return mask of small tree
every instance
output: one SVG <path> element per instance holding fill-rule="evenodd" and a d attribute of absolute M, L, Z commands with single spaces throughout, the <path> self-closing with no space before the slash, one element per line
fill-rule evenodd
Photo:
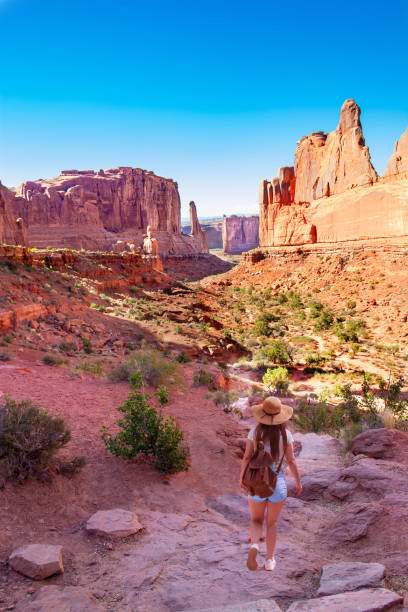
<path fill-rule="evenodd" d="M 162 419 L 162 409 L 168 402 L 167 390 L 161 386 L 155 394 L 159 403 L 160 409 L 158 414 L 156 409 L 151 403 L 152 397 L 143 391 L 143 380 L 141 371 L 133 372 L 129 380 L 133 389 L 123 405 L 117 409 L 124 415 L 116 422 L 120 429 L 114 436 L 104 426 L 102 430 L 102 437 L 106 447 L 113 455 L 128 459 L 140 454 L 152 456 L 154 465 L 160 471 L 166 473 L 173 473 L 189 470 L 189 449 L 183 442 L 184 436 L 172 417 Z"/>
<path fill-rule="evenodd" d="M 268 368 L 262 379 L 263 382 L 267 387 L 269 391 L 282 392 L 288 391 L 289 383 L 289 377 L 288 370 L 283 367 L 276 367 L 278 368 L 270 369 Z"/>

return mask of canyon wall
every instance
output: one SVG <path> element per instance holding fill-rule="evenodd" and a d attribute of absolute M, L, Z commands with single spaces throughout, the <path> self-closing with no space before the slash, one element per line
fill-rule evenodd
<path fill-rule="evenodd" d="M 225 253 L 238 254 L 256 248 L 259 244 L 259 217 L 255 215 L 248 217 L 232 215 L 228 217 L 224 215 L 222 229 L 223 249 Z"/>
<path fill-rule="evenodd" d="M 39 248 L 48 246 L 81 249 L 110 250 L 118 240 L 130 241 L 141 245 L 145 230 L 149 224 L 158 242 L 160 254 L 201 252 L 203 242 L 200 234 L 188 236 L 181 234 L 180 215 L 180 200 L 177 183 L 138 168 L 119 167 L 110 170 L 90 171 L 66 170 L 54 179 L 23 182 L 19 187 L 13 200 L 10 204 L 14 215 L 23 219 L 27 230 L 28 244 Z"/>
<path fill-rule="evenodd" d="M 336 242 L 408 235 L 408 129 L 396 145 L 383 177 L 379 177 L 372 165 L 368 148 L 365 144 L 360 119 L 360 109 L 354 100 L 347 100 L 342 107 L 338 127 L 332 133 L 314 132 L 299 141 L 295 154 L 295 166 L 280 168 L 278 177 L 269 182 L 265 179 L 260 186 L 260 246 L 294 245 L 321 242 Z"/>
<path fill-rule="evenodd" d="M 14 200 L 14 193 L 1 185 L 0 182 L 0 244 L 12 244 L 25 246 L 27 243 L 27 235 L 25 225 L 23 219 L 14 214 L 14 210 L 12 204 Z"/>

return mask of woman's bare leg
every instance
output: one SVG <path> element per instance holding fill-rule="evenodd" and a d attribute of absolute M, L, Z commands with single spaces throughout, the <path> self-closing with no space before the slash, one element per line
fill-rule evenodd
<path fill-rule="evenodd" d="M 262 534 L 262 530 L 265 510 L 267 502 L 259 502 L 249 499 L 248 498 L 251 519 L 250 524 L 250 528 L 251 544 L 259 544 Z"/>
<path fill-rule="evenodd" d="M 266 558 L 271 560 L 274 556 L 275 549 L 277 533 L 277 522 L 281 511 L 285 502 L 285 499 L 281 502 L 267 502 L 266 534 L 266 543 L 267 553 Z"/>

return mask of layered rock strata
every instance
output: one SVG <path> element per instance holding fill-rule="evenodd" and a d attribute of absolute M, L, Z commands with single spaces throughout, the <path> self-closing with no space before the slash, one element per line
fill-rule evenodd
<path fill-rule="evenodd" d="M 0 243 L 6 244 L 25 245 L 27 244 L 27 235 L 25 225 L 23 219 L 17 217 L 13 212 L 13 208 L 11 204 L 14 199 L 14 194 L 0 184 Z"/>
<path fill-rule="evenodd" d="M 259 245 L 259 217 L 255 215 L 247 217 L 234 215 L 223 217 L 222 233 L 223 245 L 224 253 L 237 254 L 248 251 L 255 248 Z"/>
<path fill-rule="evenodd" d="M 22 218 L 26 226 L 29 246 L 42 247 L 46 246 L 108 250 L 119 240 L 142 244 L 144 232 L 149 224 L 157 239 L 161 253 L 179 253 L 200 252 L 202 236 L 186 236 L 181 233 L 180 216 L 180 200 L 177 183 L 173 180 L 160 177 L 148 171 L 126 167 L 120 167 L 109 170 L 91 171 L 66 170 L 54 179 L 23 182 L 19 187 L 15 196 L 10 203 L 11 210 L 14 216 Z"/>
<path fill-rule="evenodd" d="M 408 235 L 408 129 L 396 145 L 383 177 L 379 178 L 372 165 L 368 148 L 365 144 L 360 119 L 360 109 L 354 100 L 347 100 L 342 107 L 338 127 L 332 133 L 314 132 L 300 140 L 296 151 L 294 168 L 281 168 L 277 179 L 262 181 L 260 187 L 260 246 L 298 245 L 312 243 L 331 243 Z"/>

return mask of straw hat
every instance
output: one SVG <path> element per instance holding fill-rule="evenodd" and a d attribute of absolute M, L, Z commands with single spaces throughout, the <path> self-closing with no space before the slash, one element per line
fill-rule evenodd
<path fill-rule="evenodd" d="M 258 422 L 268 425 L 278 425 L 284 423 L 292 417 L 293 413 L 293 408 L 287 405 L 282 404 L 278 398 L 270 396 L 265 398 L 262 403 L 252 406 L 251 410 L 253 415 Z"/>

